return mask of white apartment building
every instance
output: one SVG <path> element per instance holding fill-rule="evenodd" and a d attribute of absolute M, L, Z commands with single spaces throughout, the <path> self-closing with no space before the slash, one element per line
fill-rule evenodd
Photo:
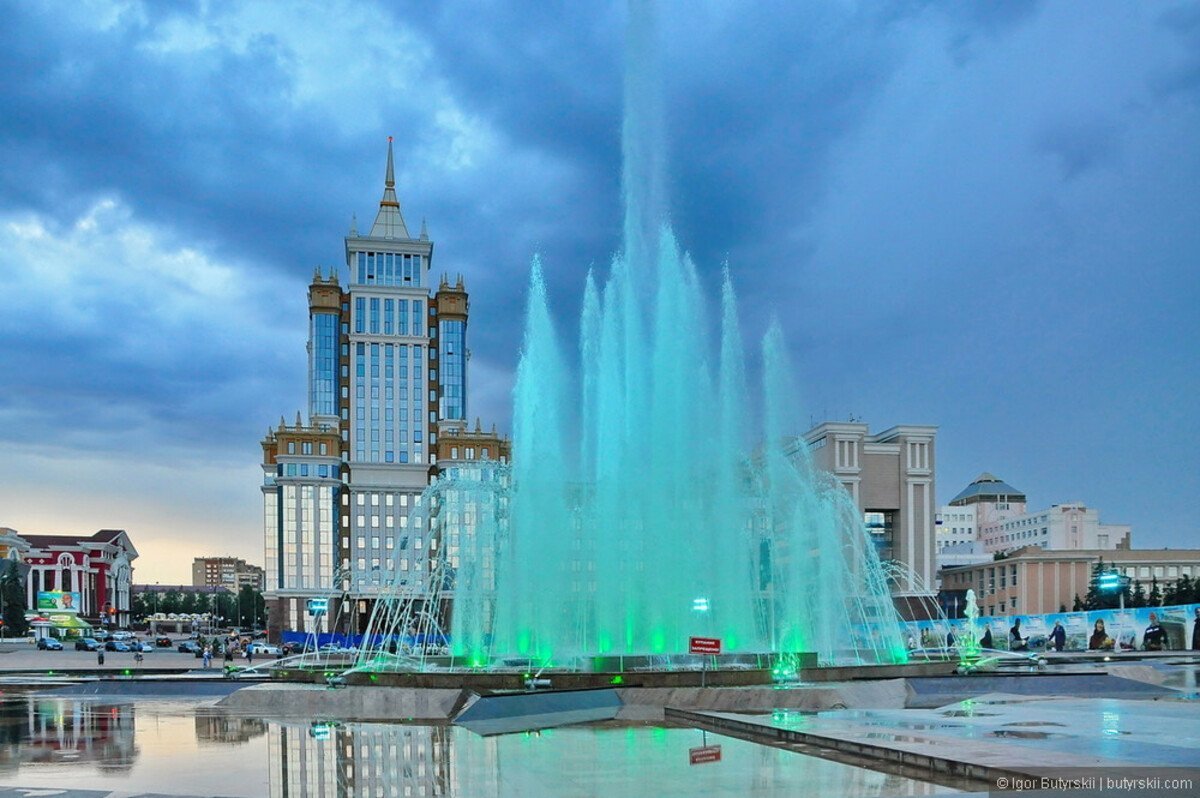
<path fill-rule="evenodd" d="M 983 473 L 939 511 L 938 533 L 939 551 L 952 544 L 959 555 L 966 551 L 960 544 L 970 541 L 977 542 L 984 553 L 1006 552 L 1027 546 L 1035 546 L 1048 550 L 1110 550 L 1131 548 L 1131 529 L 1130 525 L 1101 523 L 1098 510 L 1077 502 L 1057 504 L 1045 509 L 1029 511 L 1025 494 L 991 474 Z M 965 565 L 969 562 L 947 562 L 939 565 Z"/>

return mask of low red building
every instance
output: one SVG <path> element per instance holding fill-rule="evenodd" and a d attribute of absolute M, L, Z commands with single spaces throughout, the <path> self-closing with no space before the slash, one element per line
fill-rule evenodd
<path fill-rule="evenodd" d="M 107 625 L 126 627 L 130 622 L 132 574 L 132 562 L 139 555 L 125 530 L 101 530 L 90 536 L 62 535 L 20 535 L 29 546 L 19 557 L 30 567 L 26 582 L 28 606 L 32 610 L 39 609 L 39 593 L 63 594 L 54 600 L 79 605 L 73 608 L 80 618 L 98 626 Z"/>

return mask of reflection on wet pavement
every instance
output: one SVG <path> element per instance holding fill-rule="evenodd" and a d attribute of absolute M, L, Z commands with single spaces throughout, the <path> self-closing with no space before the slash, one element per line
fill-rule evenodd
<path fill-rule="evenodd" d="M 687 728 L 610 722 L 483 738 L 456 726 L 322 721 L 298 723 L 226 714 L 209 705 L 182 701 L 108 702 L 94 699 L 27 697 L 0 701 L 0 786 L 0 796 L 15 795 L 14 788 L 80 790 L 80 795 L 105 795 L 109 792 L 304 798 L 308 796 L 572 796 L 654 794 L 660 796 L 833 794 L 855 796 L 912 796 L 954 791 L 899 776 Z"/>
<path fill-rule="evenodd" d="M 932 750 L 951 751 L 965 743 L 992 740 L 1023 748 L 1030 746 L 1040 751 L 1159 766 L 1195 766 L 1200 760 L 1200 727 L 1194 702 L 1183 700 L 1149 701 L 1083 698 L 1035 698 L 996 695 L 963 701 L 938 709 L 870 710 L 845 710 L 806 714 L 776 710 L 766 722 L 777 728 L 897 743 L 919 743 Z"/>

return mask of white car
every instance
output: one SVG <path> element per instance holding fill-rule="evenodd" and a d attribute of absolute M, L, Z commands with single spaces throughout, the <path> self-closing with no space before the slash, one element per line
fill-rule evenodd
<path fill-rule="evenodd" d="M 258 642 L 253 642 L 246 648 L 256 656 L 279 656 L 281 652 L 280 647 L 269 644 Z"/>

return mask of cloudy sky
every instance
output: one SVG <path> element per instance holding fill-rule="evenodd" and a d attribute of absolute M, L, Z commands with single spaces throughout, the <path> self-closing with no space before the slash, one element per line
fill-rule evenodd
<path fill-rule="evenodd" d="M 141 551 L 137 581 L 186 581 L 192 555 L 227 552 L 262 562 L 259 441 L 270 424 L 304 406 L 305 288 L 315 266 L 338 266 L 352 213 L 369 223 L 380 194 L 387 135 L 396 138 L 398 192 L 410 227 L 427 217 L 438 270 L 463 274 L 472 293 L 470 413 L 507 428 L 529 258 L 540 251 L 561 327 L 574 327 L 587 268 L 604 268 L 619 243 L 622 61 L 625 14 L 623 3 L 325 2 L 314 3 L 5 3 L 0 34 L 0 229 L 0 524 L 33 534 L 126 527 Z M 1200 3 L 1110 3 L 662 2 L 669 206 L 679 238 L 714 284 L 727 260 L 739 290 L 747 338 L 761 334 L 772 314 L 782 319 L 803 391 L 802 419 L 862 417 L 876 430 L 900 423 L 938 424 L 938 499 L 945 502 L 984 469 L 1008 479 L 1040 506 L 1079 499 L 1100 508 L 1105 520 L 1131 523 L 1140 546 L 1199 545 L 1200 429 L 1193 410 L 1200 387 Z"/>

